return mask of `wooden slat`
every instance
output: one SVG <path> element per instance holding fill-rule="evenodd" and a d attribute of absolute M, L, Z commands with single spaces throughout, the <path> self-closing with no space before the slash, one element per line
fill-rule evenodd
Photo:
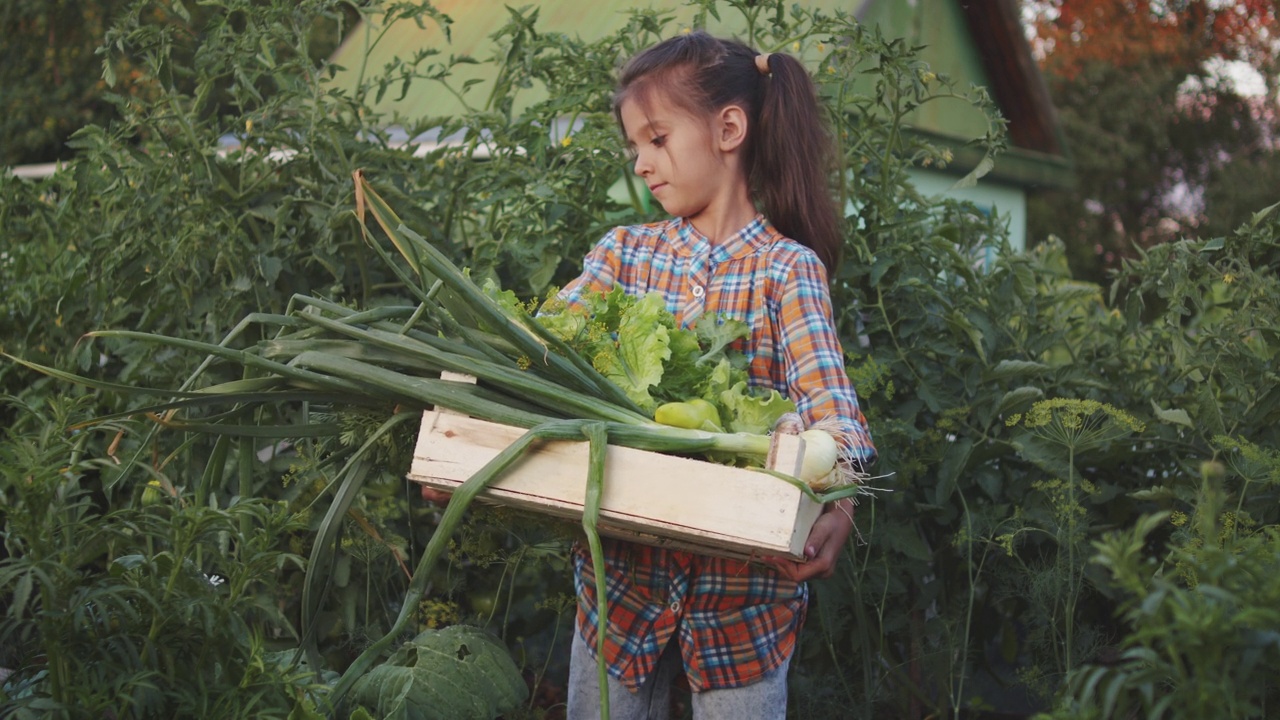
<path fill-rule="evenodd" d="M 602 533 L 656 545 L 679 547 L 722 556 L 744 558 L 779 555 L 801 558 L 806 537 L 821 508 L 788 483 L 765 473 L 612 445 L 608 450 L 600 524 Z M 529 452 L 480 496 L 494 502 L 580 520 L 585 496 L 588 448 L 587 442 L 554 441 Z M 428 411 L 424 415 L 409 479 L 440 489 L 452 491 L 525 431 L 456 414 Z M 773 468 L 796 475 L 803 452 L 803 442 L 796 436 L 780 436 Z"/>

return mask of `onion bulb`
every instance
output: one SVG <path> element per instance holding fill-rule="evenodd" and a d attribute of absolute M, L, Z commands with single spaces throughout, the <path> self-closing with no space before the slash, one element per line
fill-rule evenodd
<path fill-rule="evenodd" d="M 801 462 L 800 479 L 814 489 L 824 489 L 838 483 L 841 474 L 837 465 L 840 454 L 839 445 L 831 434 L 821 429 L 811 428 L 803 432 L 799 436 L 804 442 L 804 450 Z"/>

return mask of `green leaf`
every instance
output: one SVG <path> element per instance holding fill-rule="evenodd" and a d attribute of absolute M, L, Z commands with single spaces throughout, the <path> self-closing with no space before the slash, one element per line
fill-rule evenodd
<path fill-rule="evenodd" d="M 983 344 L 984 336 L 981 330 L 974 325 L 970 320 L 958 312 L 951 312 L 947 318 L 947 324 L 956 332 L 965 334 L 968 338 L 979 358 L 985 363 L 987 359 Z"/>
<path fill-rule="evenodd" d="M 890 549 L 901 553 L 908 558 L 923 562 L 933 561 L 933 553 L 921 536 L 919 531 L 915 525 L 898 525 L 887 528 L 883 531 L 883 540 Z"/>
<path fill-rule="evenodd" d="M 563 341 L 574 346 L 580 335 L 587 327 L 587 317 L 584 313 L 571 311 L 538 316 L 538 321 L 546 330 Z"/>
<path fill-rule="evenodd" d="M 704 316 L 696 323 L 694 330 L 698 341 L 703 349 L 702 361 L 708 361 L 721 357 L 728 346 L 736 340 L 745 339 L 750 336 L 750 328 L 745 322 L 729 318 Z"/>
<path fill-rule="evenodd" d="M 956 489 L 960 478 L 967 465 L 973 449 L 973 442 L 971 438 L 964 437 L 950 443 L 938 468 L 937 484 L 934 489 L 933 502 L 940 505 L 947 505 L 950 501 L 951 495 Z"/>
<path fill-rule="evenodd" d="M 1002 397 L 998 406 L 997 412 L 1001 414 L 1043 398 L 1045 394 L 1039 388 L 1028 386 L 1023 386 L 1013 389 L 1005 393 Z"/>
<path fill-rule="evenodd" d="M 728 413 L 728 417 L 722 417 L 727 426 L 728 431 L 763 435 L 771 431 L 778 418 L 786 413 L 795 411 L 795 404 L 774 390 L 770 390 L 767 396 L 753 395 L 745 381 L 740 381 L 728 390 L 720 394 L 720 404 Z"/>
<path fill-rule="evenodd" d="M 977 184 L 978 180 L 987 174 L 994 168 L 995 162 L 991 154 L 986 154 L 974 169 L 962 178 L 953 184 L 950 190 L 955 190 L 973 187 Z"/>
<path fill-rule="evenodd" d="M 1154 400 L 1151 400 L 1151 404 L 1156 415 L 1161 421 L 1172 424 L 1182 425 L 1188 427 L 1194 427 L 1191 419 L 1188 413 L 1182 409 L 1163 409 L 1158 406 Z"/>
<path fill-rule="evenodd" d="M 28 572 L 21 575 L 15 586 L 9 610 L 10 617 L 16 619 L 22 618 L 24 610 L 33 588 L 32 573 Z"/>
<path fill-rule="evenodd" d="M 1049 366 L 1039 362 L 1019 360 L 1002 360 L 995 367 L 988 371 L 987 379 L 1000 380 L 1038 375 L 1049 370 Z"/>
<path fill-rule="evenodd" d="M 1057 478 L 1068 479 L 1073 477 L 1072 467 L 1065 459 L 1060 447 L 1029 434 L 1023 434 L 1011 443 L 1021 457 L 1052 476 Z"/>
<path fill-rule="evenodd" d="M 110 56 L 104 56 L 102 78 L 108 87 L 114 87 L 117 81 L 117 77 Z"/>
<path fill-rule="evenodd" d="M 439 630 L 428 630 L 402 646 L 385 663 L 374 668 L 356 682 L 352 689 L 351 700 L 371 709 L 373 715 L 388 720 L 490 720 L 516 707 L 524 701 L 528 690 L 519 671 L 503 644 L 481 629 L 463 625 L 456 625 Z"/>
<path fill-rule="evenodd" d="M 1255 228 L 1265 220 L 1271 213 L 1275 211 L 1277 207 L 1280 207 L 1280 203 L 1275 203 L 1252 214 L 1250 221 L 1250 227 Z"/>
<path fill-rule="evenodd" d="M 1153 486 L 1147 489 L 1138 490 L 1128 493 L 1128 496 L 1138 500 L 1147 501 L 1173 501 L 1178 499 L 1177 493 L 1171 488 L 1160 486 Z"/>
<path fill-rule="evenodd" d="M 616 344 L 595 356 L 593 360 L 597 370 L 624 391 L 629 398 L 643 409 L 651 413 L 656 403 L 648 389 L 661 383 L 665 363 L 671 356 L 671 330 L 668 326 L 665 304 L 660 294 L 649 293 L 624 312 L 618 326 Z"/>
<path fill-rule="evenodd" d="M 730 390 L 739 382 L 748 380 L 745 372 L 735 368 L 729 359 L 723 357 L 706 377 L 700 396 L 705 399 L 724 408 L 721 398 L 721 394 Z"/>
<path fill-rule="evenodd" d="M 878 286 L 885 273 L 895 265 L 894 256 L 886 255 L 881 257 L 877 257 L 873 263 L 871 268 L 869 282 L 873 287 Z"/>

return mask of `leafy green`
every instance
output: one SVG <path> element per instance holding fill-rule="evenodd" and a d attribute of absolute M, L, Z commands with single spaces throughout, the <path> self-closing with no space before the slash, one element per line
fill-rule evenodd
<path fill-rule="evenodd" d="M 624 390 L 628 396 L 642 408 L 651 413 L 657 404 L 649 389 L 662 381 L 666 361 L 671 358 L 672 321 L 660 295 L 652 293 L 641 298 L 622 313 L 614 342 L 603 341 L 597 344 L 597 352 L 591 358 L 595 368 Z"/>
<path fill-rule="evenodd" d="M 746 323 L 740 320 L 722 317 L 703 316 L 697 323 L 694 329 L 703 352 L 699 362 L 708 362 L 728 356 L 730 343 L 750 337 L 750 328 Z"/>
<path fill-rule="evenodd" d="M 720 393 L 721 404 L 728 410 L 727 431 L 757 434 L 768 434 L 779 417 L 788 412 L 794 412 L 795 408 L 794 404 L 775 390 L 770 390 L 767 395 L 762 396 L 752 392 L 745 381 L 739 381 L 730 388 Z"/>
<path fill-rule="evenodd" d="M 519 671 L 504 646 L 482 629 L 463 625 L 455 625 L 438 630 L 425 631 L 402 646 L 385 663 L 374 668 L 353 686 L 351 698 L 354 702 L 371 710 L 374 716 L 390 720 L 490 720 L 522 703 L 528 692 Z"/>
<path fill-rule="evenodd" d="M 665 365 L 661 381 L 653 393 L 660 398 L 667 400 L 683 400 L 697 395 L 697 389 L 706 379 L 708 368 L 702 361 L 703 351 L 696 333 L 688 330 L 677 329 L 671 331 L 669 340 L 670 356 Z"/>
<path fill-rule="evenodd" d="M 794 411 L 794 405 L 775 391 L 764 392 L 751 388 L 746 370 L 747 358 L 731 345 L 750 336 L 750 327 L 740 320 L 703 315 L 692 330 L 680 327 L 658 292 L 638 297 L 628 296 L 619 286 L 605 292 L 588 293 L 572 308 L 547 308 L 537 317 L 540 324 L 591 360 L 594 367 L 624 390 L 630 398 L 651 414 L 663 402 L 680 402 L 700 398 L 713 404 L 727 423 L 728 431 L 767 434 L 782 413 Z"/>

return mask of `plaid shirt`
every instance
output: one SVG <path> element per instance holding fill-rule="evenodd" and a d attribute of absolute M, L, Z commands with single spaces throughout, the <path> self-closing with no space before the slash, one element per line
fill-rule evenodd
<path fill-rule="evenodd" d="M 744 320 L 751 329 L 750 341 L 739 341 L 739 348 L 750 358 L 749 375 L 754 385 L 778 390 L 793 400 L 807 424 L 824 417 L 839 417 L 851 436 L 850 449 L 868 463 L 876 454 L 843 364 L 843 353 L 834 330 L 827 276 L 814 252 L 785 237 L 759 216 L 725 242 L 713 245 L 682 218 L 648 225 L 615 228 L 587 255 L 582 274 L 560 293 L 571 304 L 585 292 L 620 285 L 630 294 L 662 293 L 678 321 L 687 327 L 706 312 Z M 779 666 L 793 651 L 809 597 L 805 584 L 792 582 L 761 565 L 607 539 L 604 548 L 609 619 L 605 650 L 610 675 L 634 690 L 645 682 L 674 633 L 678 638 L 689 683 L 694 691 L 748 685 Z M 574 552 L 578 631 L 594 653 L 596 646 L 597 601 L 591 557 L 580 542 Z"/>

